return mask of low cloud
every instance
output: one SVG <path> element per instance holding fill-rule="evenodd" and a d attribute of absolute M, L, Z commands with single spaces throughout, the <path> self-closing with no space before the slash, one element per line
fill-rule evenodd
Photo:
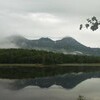
<path fill-rule="evenodd" d="M 0 40 L 0 48 L 19 48 L 16 44 L 12 43 L 8 38 L 4 38 Z"/>

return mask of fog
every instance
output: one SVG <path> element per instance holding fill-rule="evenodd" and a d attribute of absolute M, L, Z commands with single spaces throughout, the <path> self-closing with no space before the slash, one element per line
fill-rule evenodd
<path fill-rule="evenodd" d="M 17 48 L 19 47 L 10 40 L 8 39 L 10 38 L 5 37 L 7 38 L 4 38 L 0 39 L 0 48 L 5 48 L 3 49 L 12 48 Z"/>

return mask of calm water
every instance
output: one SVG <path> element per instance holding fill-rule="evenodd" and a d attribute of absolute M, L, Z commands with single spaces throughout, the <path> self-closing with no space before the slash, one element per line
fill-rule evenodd
<path fill-rule="evenodd" d="M 93 72 L 89 73 L 82 73 L 74 74 L 76 73 L 61 75 L 53 77 L 38 78 L 32 79 L 16 80 L 0 79 L 0 100 L 77 100 L 78 96 L 80 95 L 85 97 L 86 99 L 87 100 L 100 100 L 100 72 L 91 73 Z"/>

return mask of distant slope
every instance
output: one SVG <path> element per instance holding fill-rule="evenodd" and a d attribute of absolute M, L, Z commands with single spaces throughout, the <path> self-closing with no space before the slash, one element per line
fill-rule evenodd
<path fill-rule="evenodd" d="M 93 55 L 100 56 L 100 49 L 98 48 L 93 48 L 87 47 L 80 43 L 76 40 L 70 37 L 67 37 L 60 40 L 54 41 L 49 38 L 42 38 L 35 40 L 29 40 L 21 36 L 11 36 L 13 37 L 9 37 L 11 38 L 9 39 L 11 43 L 13 43 L 19 47 L 19 48 L 32 49 L 43 50 L 56 52 L 60 52 L 66 54 L 80 54 Z"/>

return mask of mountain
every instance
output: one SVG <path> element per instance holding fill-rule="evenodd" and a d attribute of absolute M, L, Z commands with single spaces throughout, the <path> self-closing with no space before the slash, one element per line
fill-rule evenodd
<path fill-rule="evenodd" d="M 17 47 L 27 49 L 32 49 L 43 50 L 56 52 L 60 52 L 66 54 L 78 54 L 93 55 L 100 56 L 100 49 L 98 48 L 92 48 L 85 46 L 84 45 L 80 43 L 76 40 L 71 37 L 67 37 L 60 40 L 54 41 L 49 38 L 42 38 L 35 40 L 30 40 L 25 38 L 21 36 L 13 36 L 9 38 L 10 42 L 16 45 Z"/>

